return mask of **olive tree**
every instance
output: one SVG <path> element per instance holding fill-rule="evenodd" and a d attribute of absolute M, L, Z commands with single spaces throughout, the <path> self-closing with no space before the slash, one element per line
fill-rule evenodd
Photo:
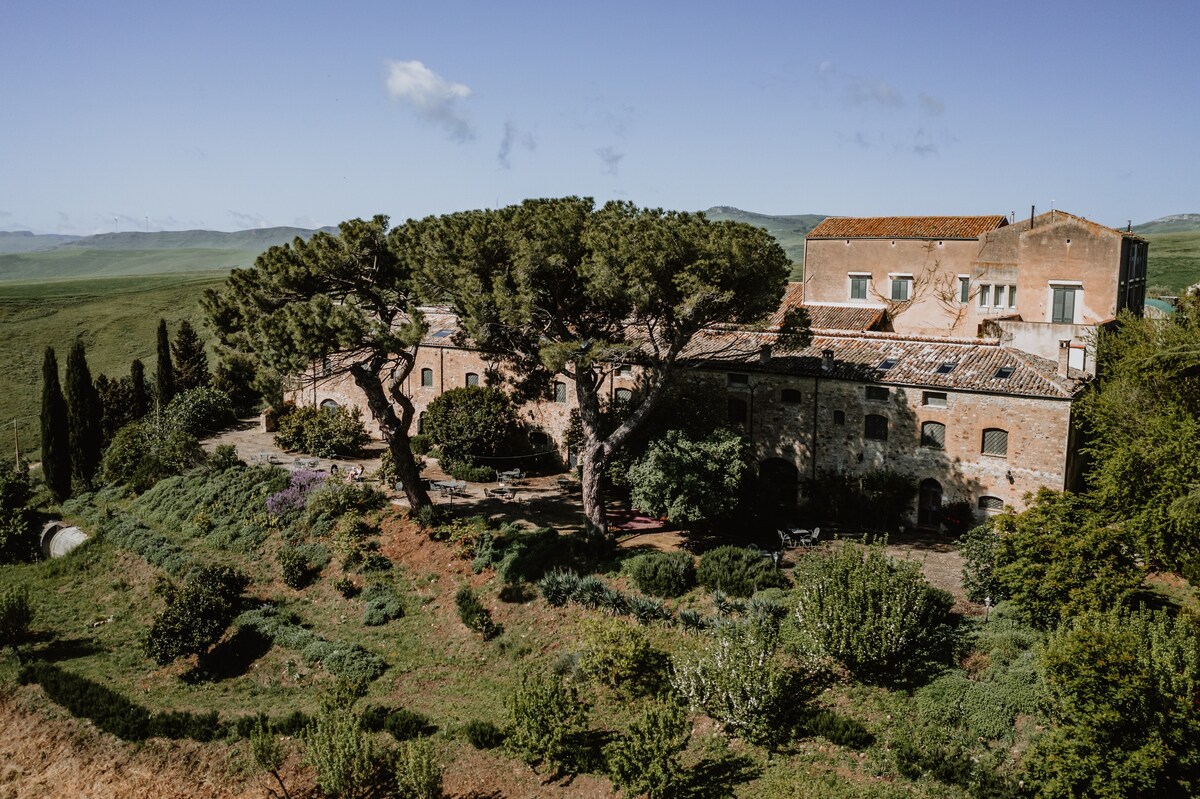
<path fill-rule="evenodd" d="M 598 209 L 590 198 L 537 199 L 501 209 L 472 211 L 426 219 L 393 233 L 393 241 L 405 240 L 401 249 L 420 259 L 415 265 L 427 300 L 450 303 L 459 315 L 463 335 L 482 352 L 506 364 L 525 392 L 546 391 L 556 374 L 573 381 L 582 429 L 582 488 L 584 509 L 593 534 L 607 535 L 602 479 L 612 456 L 644 422 L 687 359 L 687 348 L 704 329 L 718 323 L 756 323 L 778 308 L 791 266 L 786 254 L 765 230 L 741 223 L 709 221 L 704 215 L 640 208 L 625 202 L 611 202 Z M 641 366 L 645 382 L 622 422 L 610 430 L 603 424 L 601 397 L 611 373 L 628 362 Z M 806 337 L 799 313 L 789 313 L 784 329 Z"/>
<path fill-rule="evenodd" d="M 312 381 L 349 374 L 366 398 L 368 408 L 390 450 L 399 479 L 412 508 L 430 504 L 410 448 L 409 433 L 415 409 L 402 387 L 413 366 L 426 326 L 416 305 L 410 273 L 411 257 L 394 253 L 388 242 L 389 219 L 381 214 L 368 221 L 356 219 L 341 223 L 337 236 L 319 231 L 309 239 L 270 248 L 247 270 L 233 270 L 223 290 L 207 292 L 203 305 L 224 346 L 254 354 L 271 369 Z"/>

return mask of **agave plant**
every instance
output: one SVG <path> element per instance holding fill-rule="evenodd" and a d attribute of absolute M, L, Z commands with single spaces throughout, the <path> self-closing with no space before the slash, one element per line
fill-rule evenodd
<path fill-rule="evenodd" d="M 560 607 L 564 605 L 570 600 L 581 579 L 573 571 L 555 570 L 546 574 L 537 584 L 542 595 L 549 605 Z"/>
<path fill-rule="evenodd" d="M 571 596 L 572 600 L 584 607 L 592 609 L 601 607 L 604 603 L 609 588 L 596 575 L 589 575 L 580 579 Z"/>
<path fill-rule="evenodd" d="M 642 624 L 646 625 L 659 620 L 669 621 L 672 617 L 671 611 L 667 609 L 662 601 L 642 596 L 633 596 L 629 600 L 630 613 Z"/>
<path fill-rule="evenodd" d="M 690 632 L 700 632 L 707 626 L 704 617 L 697 611 L 693 609 L 684 609 L 679 612 L 678 617 L 679 623 L 684 630 Z"/>

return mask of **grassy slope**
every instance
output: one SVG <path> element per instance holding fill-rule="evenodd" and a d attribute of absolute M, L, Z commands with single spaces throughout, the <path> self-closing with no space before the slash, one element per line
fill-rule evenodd
<path fill-rule="evenodd" d="M 24 282 L 54 279 L 113 277 L 127 275 L 190 274 L 250 266 L 261 250 L 239 249 L 186 248 L 163 250 L 103 250 L 66 246 L 43 252 L 20 254 L 0 255 L 0 281 L 19 281 Z"/>
<path fill-rule="evenodd" d="M 1172 291 L 1177 292 L 1200 281 L 1200 231 L 1146 234 L 1145 238 L 1149 241 L 1148 270 L 1148 285 L 1169 287 Z"/>
<path fill-rule="evenodd" d="M 198 325 L 203 317 L 197 304 L 203 289 L 219 285 L 225 274 L 209 272 L 175 276 L 127 277 L 30 283 L 0 283 L 0 420 L 5 426 L 5 456 L 11 453 L 12 420 L 16 418 L 23 450 L 31 450 L 37 443 L 42 360 L 45 346 L 55 346 L 61 369 L 65 367 L 65 356 L 76 338 L 82 337 L 88 351 L 89 363 L 93 376 L 103 373 L 113 376 L 127 375 L 131 360 L 141 357 L 150 376 L 154 369 L 155 331 L 159 318 L 165 318 L 172 329 L 185 318 Z"/>

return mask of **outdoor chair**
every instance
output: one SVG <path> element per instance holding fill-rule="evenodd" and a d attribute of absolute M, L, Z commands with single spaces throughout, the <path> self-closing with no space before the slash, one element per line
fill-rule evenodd
<path fill-rule="evenodd" d="M 814 528 L 810 531 L 799 531 L 800 535 L 798 539 L 799 543 L 808 548 L 813 547 L 818 541 L 820 534 L 820 527 Z"/>
<path fill-rule="evenodd" d="M 779 529 L 778 532 L 780 538 L 780 542 L 783 549 L 790 549 L 798 546 L 797 542 L 789 532 L 788 530 L 783 529 Z"/>

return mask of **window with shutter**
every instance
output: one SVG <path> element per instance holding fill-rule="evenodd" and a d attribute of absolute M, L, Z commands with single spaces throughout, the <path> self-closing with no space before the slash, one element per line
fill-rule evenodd
<path fill-rule="evenodd" d="M 940 450 L 945 448 L 946 429 L 944 424 L 937 422 L 926 422 L 922 424 L 921 437 L 921 446 L 923 447 Z"/>

